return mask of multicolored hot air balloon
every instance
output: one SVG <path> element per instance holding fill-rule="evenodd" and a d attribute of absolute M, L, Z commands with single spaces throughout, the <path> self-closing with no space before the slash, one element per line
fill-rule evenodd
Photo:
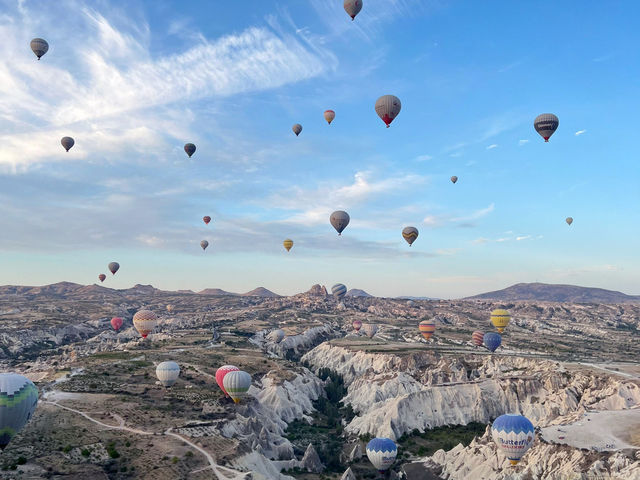
<path fill-rule="evenodd" d="M 208 216 L 204 216 L 203 219 L 204 223 L 208 225 L 210 223 L 211 219 L 211 217 L 207 215 Z"/>
<path fill-rule="evenodd" d="M 472 335 L 472 342 L 477 346 L 482 346 L 484 341 L 484 332 L 478 331 L 474 331 Z"/>
<path fill-rule="evenodd" d="M 352 323 L 352 325 L 353 329 L 357 332 L 359 332 L 362 326 L 362 322 L 359 320 L 354 320 Z"/>
<path fill-rule="evenodd" d="M 335 112 L 332 110 L 326 110 L 323 115 L 324 115 L 325 120 L 328 122 L 329 126 L 334 119 L 335 117 Z"/>
<path fill-rule="evenodd" d="M 61 139 L 61 143 L 63 147 L 66 151 L 67 152 L 74 146 L 75 142 L 73 138 L 71 137 L 66 136 Z"/>
<path fill-rule="evenodd" d="M 299 124 L 295 124 L 292 126 L 292 130 L 296 136 L 299 136 L 302 130 L 302 126 Z"/>
<path fill-rule="evenodd" d="M 110 322 L 112 327 L 115 331 L 117 331 L 122 327 L 123 323 L 123 319 L 120 317 L 113 317 Z"/>
<path fill-rule="evenodd" d="M 134 326 L 143 338 L 147 338 L 148 334 L 151 333 L 156 326 L 158 322 L 157 316 L 152 311 L 148 310 L 140 310 L 135 314 L 133 318 L 133 322 Z"/>
<path fill-rule="evenodd" d="M 490 320 L 497 329 L 499 333 L 502 333 L 509 323 L 511 317 L 508 311 L 503 309 L 495 309 L 491 314 Z"/>
<path fill-rule="evenodd" d="M 196 146 L 192 143 L 186 143 L 184 146 L 184 150 L 190 159 L 196 150 Z"/>
<path fill-rule="evenodd" d="M 394 441 L 388 438 L 384 438 L 376 437 L 368 442 L 366 449 L 366 453 L 369 460 L 380 473 L 383 473 L 389 469 L 396 459 L 397 453 L 397 446 Z"/>
<path fill-rule="evenodd" d="M 356 16 L 361 10 L 363 6 L 363 0 L 344 0 L 343 6 L 348 15 L 351 17 L 352 21 L 354 20 Z"/>
<path fill-rule="evenodd" d="M 345 295 L 347 291 L 347 287 L 343 284 L 334 284 L 331 289 L 333 296 L 337 299 L 342 299 Z"/>
<path fill-rule="evenodd" d="M 538 115 L 534 121 L 534 128 L 544 139 L 546 143 L 549 139 L 557 129 L 559 125 L 559 120 L 557 116 L 553 114 L 546 113 L 544 114 Z"/>
<path fill-rule="evenodd" d="M 347 227 L 350 221 L 350 217 L 347 212 L 343 211 L 334 211 L 330 217 L 330 223 L 335 229 L 338 233 L 338 235 L 341 235 L 342 231 Z"/>
<path fill-rule="evenodd" d="M 493 352 L 501 345 L 501 335 L 497 333 L 493 332 L 489 332 L 483 335 L 483 342 L 487 349 Z"/>
<path fill-rule="evenodd" d="M 202 240 L 200 243 L 201 248 L 204 250 L 209 246 L 209 242 L 206 240 Z"/>
<path fill-rule="evenodd" d="M 174 309 L 175 308 L 174 305 L 170 304 L 168 304 L 167 306 L 166 304 L 166 309 L 168 313 L 171 313 Z"/>
<path fill-rule="evenodd" d="M 99 274 L 98 277 L 101 282 L 104 282 L 105 278 L 106 280 L 106 275 L 104 274 Z"/>
<path fill-rule="evenodd" d="M 420 322 L 419 326 L 419 330 L 424 338 L 427 340 L 429 340 L 435 331 L 436 327 L 435 322 L 428 320 L 424 320 Z"/>
<path fill-rule="evenodd" d="M 534 443 L 535 437 L 535 430 L 533 425 L 530 420 L 523 416 L 518 414 L 505 414 L 498 417 L 492 424 L 491 431 L 493 439 L 497 445 L 506 455 L 512 465 L 516 465 Z"/>
<path fill-rule="evenodd" d="M 402 231 L 402 235 L 406 242 L 411 246 L 414 241 L 418 238 L 419 233 L 416 227 L 409 226 L 405 227 Z"/>
<path fill-rule="evenodd" d="M 233 371 L 239 371 L 238 367 L 231 365 L 225 365 L 217 369 L 215 376 L 217 384 L 226 396 L 229 396 L 225 389 L 223 381 L 226 374 Z"/>
<path fill-rule="evenodd" d="M 374 337 L 378 330 L 378 326 L 375 324 L 365 323 L 363 324 L 362 325 L 362 329 L 366 335 L 370 338 Z"/>
<path fill-rule="evenodd" d="M 375 104 L 375 110 L 378 115 L 386 125 L 388 129 L 401 110 L 401 100 L 392 95 L 384 95 L 379 97 Z"/>
<path fill-rule="evenodd" d="M 573 222 L 573 218 L 571 217 L 567 217 L 566 219 L 566 223 L 569 225 L 571 225 Z"/>
<path fill-rule="evenodd" d="M 241 398 L 245 397 L 251 385 L 252 381 L 251 375 L 246 372 L 238 370 L 239 371 L 231 371 L 227 372 L 223 379 L 224 388 L 228 395 L 232 398 L 235 403 L 239 403 Z"/>
<path fill-rule="evenodd" d="M 120 266 L 118 262 L 111 262 L 108 264 L 108 268 L 110 272 L 114 275 L 119 270 Z"/>
<path fill-rule="evenodd" d="M 290 239 L 285 239 L 283 242 L 284 249 L 285 248 L 289 252 L 294 244 L 294 242 Z"/>
<path fill-rule="evenodd" d="M 35 38 L 30 41 L 30 46 L 33 52 L 37 57 L 38 61 L 45 54 L 46 54 L 49 48 L 48 42 L 41 38 Z"/>
<path fill-rule="evenodd" d="M 282 329 L 278 329 L 268 333 L 270 334 L 266 337 L 275 343 L 280 343 L 285 337 L 285 333 Z"/>
<path fill-rule="evenodd" d="M 175 384 L 179 376 L 180 372 L 180 367 L 176 362 L 172 361 L 165 361 L 157 365 L 156 370 L 156 375 L 161 384 L 165 387 L 170 387 Z"/>
<path fill-rule="evenodd" d="M 38 389 L 30 380 L 23 376 L 15 373 L 0 373 L 0 449 L 4 450 L 14 436 L 22 430 L 33 414 L 36 408 L 38 399 Z"/>
<path fill-rule="evenodd" d="M 458 177 L 454 175 L 455 176 L 453 176 L 450 178 L 451 182 L 455 184 L 458 180 Z"/>

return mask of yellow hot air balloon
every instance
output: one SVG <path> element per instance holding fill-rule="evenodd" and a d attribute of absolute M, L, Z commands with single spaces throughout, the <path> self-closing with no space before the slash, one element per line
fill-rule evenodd
<path fill-rule="evenodd" d="M 511 317 L 508 311 L 503 309 L 497 309 L 492 311 L 490 319 L 494 326 L 497 328 L 498 332 L 502 333 L 509 323 L 511 318 Z"/>
<path fill-rule="evenodd" d="M 283 245 L 286 250 L 289 251 L 292 247 L 294 243 L 291 239 L 287 239 L 283 241 Z"/>

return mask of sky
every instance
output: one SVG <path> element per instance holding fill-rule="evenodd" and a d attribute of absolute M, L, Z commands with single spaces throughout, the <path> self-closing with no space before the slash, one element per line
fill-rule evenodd
<path fill-rule="evenodd" d="M 291 0 L 228 2 L 0 0 L 0 263 L 0 284 L 40 285 L 66 280 L 88 285 L 107 272 L 106 287 L 126 288 L 138 283 L 169 290 L 217 288 L 243 293 L 260 285 L 280 294 L 296 294 L 318 282 L 329 287 L 337 282 L 380 296 L 419 296 L 457 298 L 502 288 L 518 282 L 568 283 L 640 294 L 639 216 L 640 178 L 637 156 L 638 81 L 640 70 L 637 23 L 640 7 L 636 2 L 580 2 L 530 1 L 364 0 L 364 8 L 352 23 L 339 0 Z M 401 98 L 403 108 L 388 130 L 374 112 L 375 99 L 387 93 Z M 558 115 L 561 124 L 548 144 L 532 129 L 535 116 L 549 112 Z M 327 220 L 333 210 L 347 210 L 352 221 L 339 238 Z M 50 51 L 38 62 L 28 46 L 34 36 L 48 40 Z M 415 226 L 421 234 L 411 248 L 400 235 L 404 226 Z M 67 154 L 59 143 L 62 136 L 74 137 L 76 144 Z M 115 259 L 122 267 L 113 277 L 105 266 Z M 326 108 L 337 112 L 331 126 L 322 119 Z M 187 141 L 198 149 L 190 160 L 182 149 Z M 286 237 L 295 241 L 290 253 L 281 244 Z M 299 138 L 290 129 L 297 122 L 304 126 Z M 204 253 L 199 245 L 203 238 L 211 244 Z M 201 220 L 205 214 L 214 218 L 208 226 Z"/>

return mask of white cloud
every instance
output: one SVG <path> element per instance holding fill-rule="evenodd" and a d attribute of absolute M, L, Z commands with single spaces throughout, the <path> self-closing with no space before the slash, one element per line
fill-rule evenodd
<path fill-rule="evenodd" d="M 492 144 L 488 146 L 487 145 L 486 149 L 489 150 L 497 148 L 499 146 L 496 144 Z"/>
<path fill-rule="evenodd" d="M 530 142 L 529 141 L 528 139 L 521 139 L 520 141 L 519 139 L 518 146 L 522 146 Z"/>
<path fill-rule="evenodd" d="M 580 130 L 576 132 L 575 131 L 575 136 L 579 136 L 587 132 L 587 130 L 585 129 L 581 130 Z"/>
<path fill-rule="evenodd" d="M 482 237 L 481 237 L 472 241 L 472 243 L 477 245 L 481 244 L 485 244 L 485 243 L 489 242 L 489 239 Z"/>
<path fill-rule="evenodd" d="M 430 155 L 428 155 L 424 154 L 426 155 L 421 155 L 415 158 L 416 161 L 421 162 L 428 161 L 434 158 Z"/>
<path fill-rule="evenodd" d="M 530 235 L 525 235 L 521 236 L 517 236 L 516 238 L 516 241 L 520 241 L 532 238 L 532 236 Z"/>
<path fill-rule="evenodd" d="M 475 225 L 468 223 L 481 218 L 492 212 L 495 208 L 495 204 L 493 203 L 485 208 L 477 210 L 468 214 L 459 216 L 447 215 L 435 215 L 431 214 L 426 216 L 423 220 L 424 224 L 431 227 L 439 227 L 447 224 L 458 223 L 462 226 L 471 227 Z"/>

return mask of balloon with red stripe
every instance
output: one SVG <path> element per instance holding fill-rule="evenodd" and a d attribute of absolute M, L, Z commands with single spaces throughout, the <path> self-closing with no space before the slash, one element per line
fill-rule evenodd
<path fill-rule="evenodd" d="M 427 340 L 429 340 L 435 331 L 436 327 L 435 323 L 433 321 L 427 320 L 422 320 L 419 325 L 419 329 L 423 337 Z"/>
<path fill-rule="evenodd" d="M 472 342 L 477 346 L 483 346 L 484 332 L 478 331 L 474 331 L 472 335 Z"/>

